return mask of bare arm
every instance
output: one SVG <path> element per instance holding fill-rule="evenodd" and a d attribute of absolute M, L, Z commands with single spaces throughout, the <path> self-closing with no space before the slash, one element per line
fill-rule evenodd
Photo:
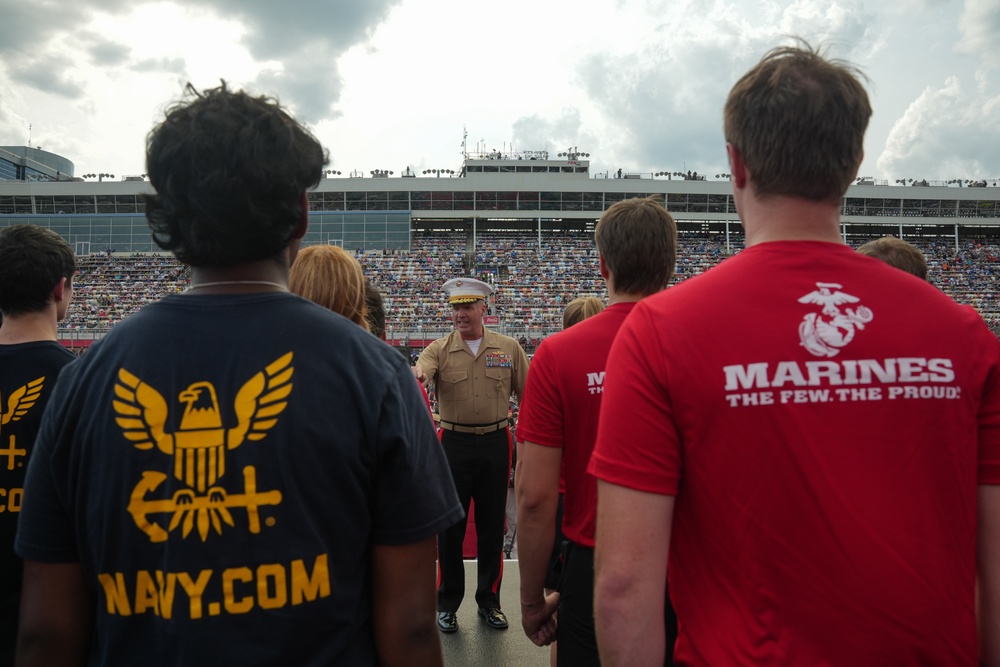
<path fill-rule="evenodd" d="M 978 537 L 977 542 L 978 578 L 979 582 L 978 615 L 980 630 L 981 664 L 992 666 L 1000 666 L 1000 486 L 992 486 L 980 485 L 978 489 Z"/>
<path fill-rule="evenodd" d="M 549 645 L 555 638 L 555 623 L 553 616 L 558 604 L 558 592 L 545 597 L 543 587 L 554 540 L 562 449 L 538 445 L 530 442 L 519 442 L 518 447 L 517 468 L 515 479 L 518 518 L 517 527 L 517 542 L 521 583 L 522 625 L 526 635 L 538 646 Z"/>
<path fill-rule="evenodd" d="M 601 663 L 607 667 L 621 666 L 636 667 L 664 664 L 665 646 L 664 609 L 666 590 L 666 567 L 675 497 L 638 491 L 598 480 L 598 501 L 595 564 L 595 620 Z"/>
<path fill-rule="evenodd" d="M 18 667 L 67 667 L 86 664 L 93 623 L 93 608 L 80 563 L 65 563 L 51 564 L 25 561 L 22 599 L 21 599 L 17 662 Z"/>
<path fill-rule="evenodd" d="M 374 545 L 372 556 L 373 604 L 373 619 L 376 644 L 381 664 L 388 667 L 403 665 L 417 667 L 440 667 L 443 663 L 439 636 L 435 624 L 436 596 L 435 579 L 436 537 L 412 544 L 396 546 Z"/>

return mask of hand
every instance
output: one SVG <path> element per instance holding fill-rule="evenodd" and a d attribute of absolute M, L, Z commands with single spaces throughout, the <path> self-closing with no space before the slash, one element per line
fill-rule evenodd
<path fill-rule="evenodd" d="M 418 364 L 412 367 L 412 371 L 416 379 L 420 382 L 425 385 L 427 384 L 427 378 L 425 373 L 421 366 Z"/>
<path fill-rule="evenodd" d="M 559 592 L 554 592 L 530 604 L 522 603 L 521 610 L 522 626 L 527 637 L 537 646 L 547 646 L 556 640 L 557 621 L 555 615 L 558 608 Z"/>

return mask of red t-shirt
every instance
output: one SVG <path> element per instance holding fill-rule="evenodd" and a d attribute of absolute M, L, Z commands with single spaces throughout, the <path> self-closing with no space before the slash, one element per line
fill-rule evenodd
<path fill-rule="evenodd" d="M 635 489 L 676 496 L 670 557 L 670 591 L 682 629 L 675 653 L 676 664 L 828 664 L 833 665 L 974 664 L 978 654 L 974 609 L 977 484 L 1000 484 L 1000 343 L 971 308 L 960 306 L 929 284 L 841 245 L 813 242 L 776 242 L 756 245 L 707 272 L 640 303 L 623 326 L 609 356 L 599 434 L 589 471 L 602 480 Z"/>
<path fill-rule="evenodd" d="M 531 442 L 538 445 L 563 448 L 562 470 L 565 486 L 563 533 L 567 538 L 580 545 L 594 547 L 596 504 L 596 480 L 586 471 L 596 438 L 607 356 L 616 333 L 635 303 L 618 303 L 564 331 L 545 339 L 539 347 L 530 366 L 517 429 L 518 440 Z"/>

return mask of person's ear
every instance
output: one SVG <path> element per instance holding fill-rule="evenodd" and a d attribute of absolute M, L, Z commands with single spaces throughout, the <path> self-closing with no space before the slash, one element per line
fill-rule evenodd
<path fill-rule="evenodd" d="M 745 188 L 748 177 L 747 169 L 741 154 L 737 148 L 727 141 L 726 148 L 730 166 L 730 170 L 734 187 L 741 189 Z"/>
<path fill-rule="evenodd" d="M 292 237 L 294 239 L 302 239 L 306 233 L 308 226 L 309 211 L 307 193 L 303 192 L 301 196 L 301 218 L 294 231 Z"/>

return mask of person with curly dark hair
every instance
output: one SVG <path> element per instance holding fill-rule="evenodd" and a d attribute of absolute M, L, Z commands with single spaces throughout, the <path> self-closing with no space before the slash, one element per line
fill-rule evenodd
<path fill-rule="evenodd" d="M 157 194 L 145 196 L 147 215 L 155 242 L 190 267 L 226 267 L 274 257 L 276 248 L 288 247 L 304 223 L 308 209 L 304 193 L 318 183 L 328 159 L 318 141 L 269 99 L 231 91 L 224 86 L 200 94 L 189 84 L 186 90 L 198 100 L 192 105 L 181 104 L 168 111 L 166 120 L 147 138 L 147 173 Z"/>
<path fill-rule="evenodd" d="M 24 602 L 19 642 L 19 665 L 166 665 L 442 665 L 441 646 L 434 626 L 436 534 L 464 517 L 443 454 L 405 359 L 352 322 L 288 292 L 289 271 L 307 227 L 306 191 L 318 182 L 326 157 L 318 141 L 273 101 L 222 87 L 200 93 L 170 109 L 147 141 L 147 166 L 156 194 L 146 202 L 155 240 L 192 268 L 188 292 L 166 297 L 120 323 L 60 378 L 29 466 L 16 549 L 25 560 Z"/>

